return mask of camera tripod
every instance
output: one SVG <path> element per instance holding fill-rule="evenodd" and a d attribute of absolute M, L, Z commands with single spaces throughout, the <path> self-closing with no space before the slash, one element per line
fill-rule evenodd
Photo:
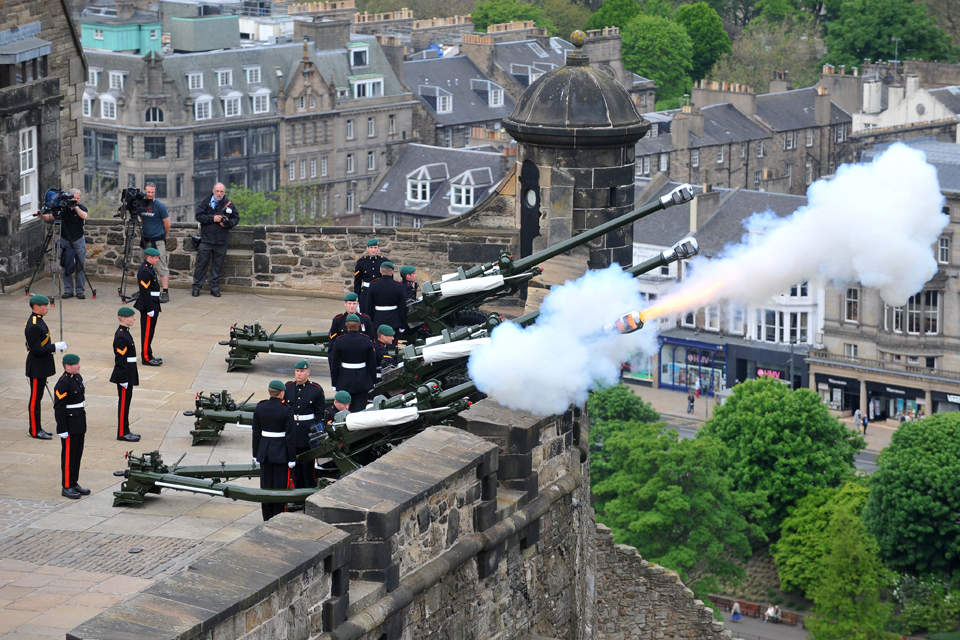
<path fill-rule="evenodd" d="M 126 217 L 124 231 L 125 241 L 122 268 L 121 282 L 118 288 L 118 293 L 121 301 L 125 303 L 137 297 L 139 293 L 129 296 L 126 295 L 126 290 L 129 272 L 130 263 L 134 248 L 134 241 L 137 236 L 143 233 L 140 229 L 140 216 L 132 213 Z"/>

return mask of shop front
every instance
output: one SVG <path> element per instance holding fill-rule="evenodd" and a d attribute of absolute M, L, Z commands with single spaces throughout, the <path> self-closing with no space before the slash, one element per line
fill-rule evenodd
<path fill-rule="evenodd" d="M 941 413 L 952 412 L 960 410 L 960 395 L 942 392 L 933 390 L 935 391 L 931 391 L 932 413 Z"/>
<path fill-rule="evenodd" d="M 856 379 L 825 374 L 817 373 L 815 377 L 817 392 L 832 411 L 837 412 L 840 417 L 845 417 L 853 414 L 860 406 L 860 381 Z"/>
<path fill-rule="evenodd" d="M 727 349 L 730 377 L 730 387 L 742 381 L 760 378 L 773 378 L 789 384 L 793 375 L 793 388 L 805 388 L 808 384 L 808 368 L 806 361 L 807 345 L 797 345 L 793 354 L 793 367 L 791 372 L 791 353 L 788 347 L 781 346 L 773 347 L 759 346 L 731 341 L 727 345 Z"/>
<path fill-rule="evenodd" d="M 899 421 L 902 415 L 908 419 L 914 419 L 922 415 L 928 415 L 925 399 L 926 392 L 920 389 L 867 381 L 866 386 L 868 396 L 867 411 L 869 420 L 892 420 Z"/>
<path fill-rule="evenodd" d="M 661 337 L 659 377 L 658 386 L 683 391 L 694 390 L 699 380 L 701 392 L 710 395 L 726 387 L 727 365 L 726 345 L 669 337 Z"/>

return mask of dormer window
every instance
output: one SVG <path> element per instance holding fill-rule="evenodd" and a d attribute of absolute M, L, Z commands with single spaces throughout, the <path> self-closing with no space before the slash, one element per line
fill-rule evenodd
<path fill-rule="evenodd" d="M 497 89 L 490 92 L 490 98 L 489 107 L 499 107 L 503 106 L 503 89 Z"/>
<path fill-rule="evenodd" d="M 118 71 L 109 71 L 109 88 L 118 90 L 123 92 L 124 86 L 126 73 Z"/>
<path fill-rule="evenodd" d="M 414 202 L 429 202 L 429 182 L 425 180 L 407 180 L 407 199 Z"/>
<path fill-rule="evenodd" d="M 474 202 L 474 186 L 460 186 L 454 185 L 452 188 L 452 202 L 453 206 L 473 207 Z"/>
<path fill-rule="evenodd" d="M 232 69 L 223 69 L 221 70 L 217 70 L 216 72 L 218 87 L 232 86 Z"/>
<path fill-rule="evenodd" d="M 225 117 L 233 117 L 241 115 L 241 97 L 239 92 L 232 92 L 222 99 L 223 112 Z"/>
<path fill-rule="evenodd" d="M 247 84 L 261 84 L 261 69 L 258 65 L 257 67 L 244 67 L 244 73 L 245 79 Z"/>
<path fill-rule="evenodd" d="M 252 110 L 254 114 L 259 114 L 268 112 L 270 108 L 270 89 L 262 88 L 252 95 Z"/>
<path fill-rule="evenodd" d="M 504 103 L 504 92 L 502 86 L 485 79 L 471 79 L 471 89 L 487 103 L 490 108 L 502 107 Z"/>
<path fill-rule="evenodd" d="M 111 97 L 105 94 L 100 96 L 101 106 L 101 118 L 112 120 L 116 120 L 117 116 L 117 108 L 116 101 Z"/>
<path fill-rule="evenodd" d="M 448 95 L 442 95 L 438 96 L 437 105 L 437 113 L 453 113 L 452 100 L 452 96 Z"/>
<path fill-rule="evenodd" d="M 350 48 L 350 59 L 352 67 L 362 67 L 369 66 L 369 49 L 365 47 Z"/>
<path fill-rule="evenodd" d="M 203 76 L 201 72 L 193 72 L 187 74 L 188 86 L 189 90 L 203 90 Z"/>
<path fill-rule="evenodd" d="M 378 97 L 383 95 L 384 91 L 384 81 L 382 77 L 369 78 L 364 76 L 350 79 L 353 89 L 354 98 Z"/>
<path fill-rule="evenodd" d="M 102 70 L 103 69 L 91 67 L 88 70 L 88 78 L 86 84 L 90 86 L 96 87 L 99 82 L 99 76 Z"/>

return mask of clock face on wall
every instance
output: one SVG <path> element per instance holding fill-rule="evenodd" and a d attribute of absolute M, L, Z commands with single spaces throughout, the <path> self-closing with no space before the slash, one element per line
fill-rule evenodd
<path fill-rule="evenodd" d="M 922 104 L 917 104 L 916 109 L 917 114 L 919 115 L 923 115 L 926 111 L 925 106 L 921 103 Z"/>
<path fill-rule="evenodd" d="M 527 205 L 532 208 L 536 206 L 537 202 L 537 195 L 534 189 L 528 189 L 525 193 L 525 200 Z"/>

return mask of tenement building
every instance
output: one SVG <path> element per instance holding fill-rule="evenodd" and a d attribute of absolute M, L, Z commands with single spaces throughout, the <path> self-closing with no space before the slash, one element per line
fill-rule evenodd
<path fill-rule="evenodd" d="M 941 190 L 946 199 L 945 212 L 951 220 L 933 249 L 939 268 L 935 276 L 902 307 L 890 307 L 881 300 L 876 289 L 856 284 L 841 288 L 828 288 L 825 295 L 823 349 L 811 351 L 808 360 L 811 385 L 836 412 L 847 416 L 858 408 L 872 420 L 899 420 L 900 416 L 914 416 L 960 410 L 960 294 L 960 262 L 953 242 L 960 225 L 960 148 L 954 143 L 920 140 L 906 143 L 925 152 L 928 161 L 937 168 Z M 863 154 L 861 160 L 867 163 L 883 151 L 882 145 Z"/>
<path fill-rule="evenodd" d="M 26 279 L 40 259 L 46 226 L 32 215 L 40 208 L 44 193 L 50 189 L 67 189 L 80 186 L 82 172 L 80 140 L 82 125 L 80 110 L 80 91 L 86 72 L 80 39 L 64 3 L 57 0 L 15 0 L 4 5 L 0 25 L 0 177 L 0 282 L 7 285 Z"/>

